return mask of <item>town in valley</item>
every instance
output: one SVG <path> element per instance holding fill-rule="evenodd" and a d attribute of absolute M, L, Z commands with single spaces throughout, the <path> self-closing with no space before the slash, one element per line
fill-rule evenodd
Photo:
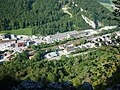
<path fill-rule="evenodd" d="M 28 50 L 29 52 L 29 59 L 32 59 L 34 56 L 36 51 L 29 48 L 32 45 L 49 44 L 51 44 L 55 42 L 58 42 L 66 40 L 71 40 L 63 44 L 54 46 L 54 50 L 50 51 L 52 52 L 47 52 L 49 49 L 50 48 L 45 48 L 46 51 L 46 55 L 45 53 L 44 58 L 47 58 L 48 60 L 52 60 L 54 59 L 59 60 L 62 55 L 65 55 L 69 57 L 69 55 L 77 50 L 84 48 L 95 48 L 99 47 L 103 45 L 109 46 L 110 45 L 119 45 L 120 43 L 120 31 L 117 31 L 115 32 L 102 35 L 98 35 L 101 33 L 108 30 L 109 29 L 113 29 L 117 27 L 115 26 L 107 26 L 98 30 L 89 29 L 89 30 L 80 31 L 76 31 L 76 30 L 63 33 L 57 33 L 53 35 L 43 36 L 39 36 L 31 35 L 33 36 L 22 35 L 4 34 L 0 34 L 0 50 L 1 52 L 0 57 L 0 61 L 1 63 L 6 61 L 10 61 L 13 58 L 19 53 L 24 52 L 22 51 Z M 88 52 L 80 52 L 75 54 L 72 56 L 76 56 L 79 55 L 83 53 L 84 54 Z M 82 43 L 80 42 L 80 40 L 84 40 L 86 42 Z"/>

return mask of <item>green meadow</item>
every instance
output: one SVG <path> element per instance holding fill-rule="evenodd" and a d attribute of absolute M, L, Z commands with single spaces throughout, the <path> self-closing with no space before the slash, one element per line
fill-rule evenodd
<path fill-rule="evenodd" d="M 100 4 L 107 8 L 109 11 L 113 12 L 114 11 L 112 7 L 112 4 L 110 3 L 104 3 L 100 2 Z"/>
<path fill-rule="evenodd" d="M 100 4 L 107 8 L 109 11 L 113 12 L 114 10 L 113 11 L 112 4 L 113 6 L 112 0 L 100 0 Z M 114 1 L 115 1 L 116 0 L 114 0 Z"/>
<path fill-rule="evenodd" d="M 12 30 L 4 30 L 0 31 L 0 34 L 5 34 L 3 33 L 8 34 L 21 35 L 32 35 L 32 29 L 30 28 L 26 28 L 22 29 Z"/>

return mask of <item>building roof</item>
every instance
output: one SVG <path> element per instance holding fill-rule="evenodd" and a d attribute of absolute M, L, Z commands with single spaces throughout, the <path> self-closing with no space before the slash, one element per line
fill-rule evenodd
<path fill-rule="evenodd" d="M 47 54 L 52 57 L 57 56 L 57 53 L 55 52 L 50 52 L 52 53 Z"/>
<path fill-rule="evenodd" d="M 68 35 L 77 34 L 80 32 L 73 30 L 75 31 L 71 31 L 63 33 L 58 33 L 54 35 L 51 35 L 52 40 L 53 39 L 57 39 L 60 40 L 64 39 L 68 37 Z"/>
<path fill-rule="evenodd" d="M 51 52 L 47 54 L 46 53 L 45 57 L 50 58 L 58 56 L 59 55 L 55 52 Z"/>
<path fill-rule="evenodd" d="M 75 49 L 75 47 L 73 46 L 68 46 L 70 47 L 66 47 L 65 50 L 65 51 L 69 52 L 73 52 Z"/>

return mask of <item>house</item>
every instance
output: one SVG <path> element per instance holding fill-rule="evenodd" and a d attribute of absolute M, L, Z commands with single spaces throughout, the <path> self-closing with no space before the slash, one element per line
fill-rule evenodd
<path fill-rule="evenodd" d="M 30 60 L 34 58 L 34 56 L 29 56 L 29 58 Z"/>
<path fill-rule="evenodd" d="M 86 43 L 85 46 L 87 48 L 94 48 L 95 46 L 95 44 L 93 43 Z"/>
<path fill-rule="evenodd" d="M 63 33 L 58 33 L 54 35 L 51 35 L 52 40 L 54 41 L 58 41 L 70 38 L 70 35 L 73 34 L 77 34 L 78 32 L 74 30 L 75 31 L 71 31 Z"/>
<path fill-rule="evenodd" d="M 51 59 L 49 58 L 57 57 L 59 55 L 55 52 L 51 52 L 47 54 L 46 53 L 45 58 Z"/>
<path fill-rule="evenodd" d="M 67 44 L 61 45 L 59 47 L 60 50 L 64 50 L 66 47 L 70 47 L 74 45 L 70 43 L 65 43 Z"/>
<path fill-rule="evenodd" d="M 26 42 L 19 42 L 18 45 L 18 47 L 22 47 L 26 46 Z"/>
<path fill-rule="evenodd" d="M 6 58 L 9 60 L 12 60 L 15 56 L 16 55 L 12 54 Z"/>
<path fill-rule="evenodd" d="M 32 39 L 37 39 L 38 37 L 39 36 L 32 35 Z"/>
<path fill-rule="evenodd" d="M 81 31 L 81 32 L 78 33 L 78 32 L 72 34 L 68 34 L 69 38 L 78 38 L 83 37 L 89 34 L 87 33 L 89 32 L 85 32 Z"/>
<path fill-rule="evenodd" d="M 65 49 L 64 48 L 64 45 L 60 45 L 59 48 L 61 50 Z"/>
<path fill-rule="evenodd" d="M 31 56 L 35 55 L 36 51 L 37 50 L 32 50 L 34 51 L 29 51 L 28 55 L 29 54 Z"/>
<path fill-rule="evenodd" d="M 27 41 L 26 45 L 29 46 L 35 43 L 34 41 Z"/>
<path fill-rule="evenodd" d="M 3 35 L 1 33 L 0 35 L 0 39 L 2 40 L 3 39 Z"/>
<path fill-rule="evenodd" d="M 73 52 L 77 49 L 73 46 L 69 46 L 64 49 L 64 53 L 69 54 L 72 52 Z"/>
<path fill-rule="evenodd" d="M 4 34 L 1 36 L 3 41 L 6 41 L 11 39 L 11 35 L 8 34 Z"/>
<path fill-rule="evenodd" d="M 17 36 L 12 34 L 11 35 L 11 40 L 17 40 Z"/>
<path fill-rule="evenodd" d="M 14 43 L 10 45 L 12 46 L 11 47 L 15 48 L 16 45 Z"/>
<path fill-rule="evenodd" d="M 0 36 L 0 40 L 1 38 L 3 41 L 10 40 L 17 40 L 17 36 L 12 34 L 11 35 L 9 34 L 4 34 Z"/>
<path fill-rule="evenodd" d="M 120 36 L 120 32 L 115 33 L 118 35 L 116 36 Z"/>
<path fill-rule="evenodd" d="M 51 36 L 48 36 L 44 38 L 44 42 L 45 41 L 48 43 L 53 43 L 55 41 L 53 41 Z"/>

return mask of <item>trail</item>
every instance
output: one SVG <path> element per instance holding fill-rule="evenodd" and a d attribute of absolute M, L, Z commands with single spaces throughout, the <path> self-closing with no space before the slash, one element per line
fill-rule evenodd
<path fill-rule="evenodd" d="M 65 12 L 63 13 L 66 13 L 70 15 L 70 19 L 71 18 L 74 16 L 67 10 L 71 8 L 66 6 L 68 5 L 66 5 L 61 9 Z"/>
<path fill-rule="evenodd" d="M 81 15 L 83 19 L 84 19 L 86 23 L 90 25 L 91 27 L 95 29 L 96 25 L 95 25 L 94 21 L 91 20 L 83 15 Z"/>

